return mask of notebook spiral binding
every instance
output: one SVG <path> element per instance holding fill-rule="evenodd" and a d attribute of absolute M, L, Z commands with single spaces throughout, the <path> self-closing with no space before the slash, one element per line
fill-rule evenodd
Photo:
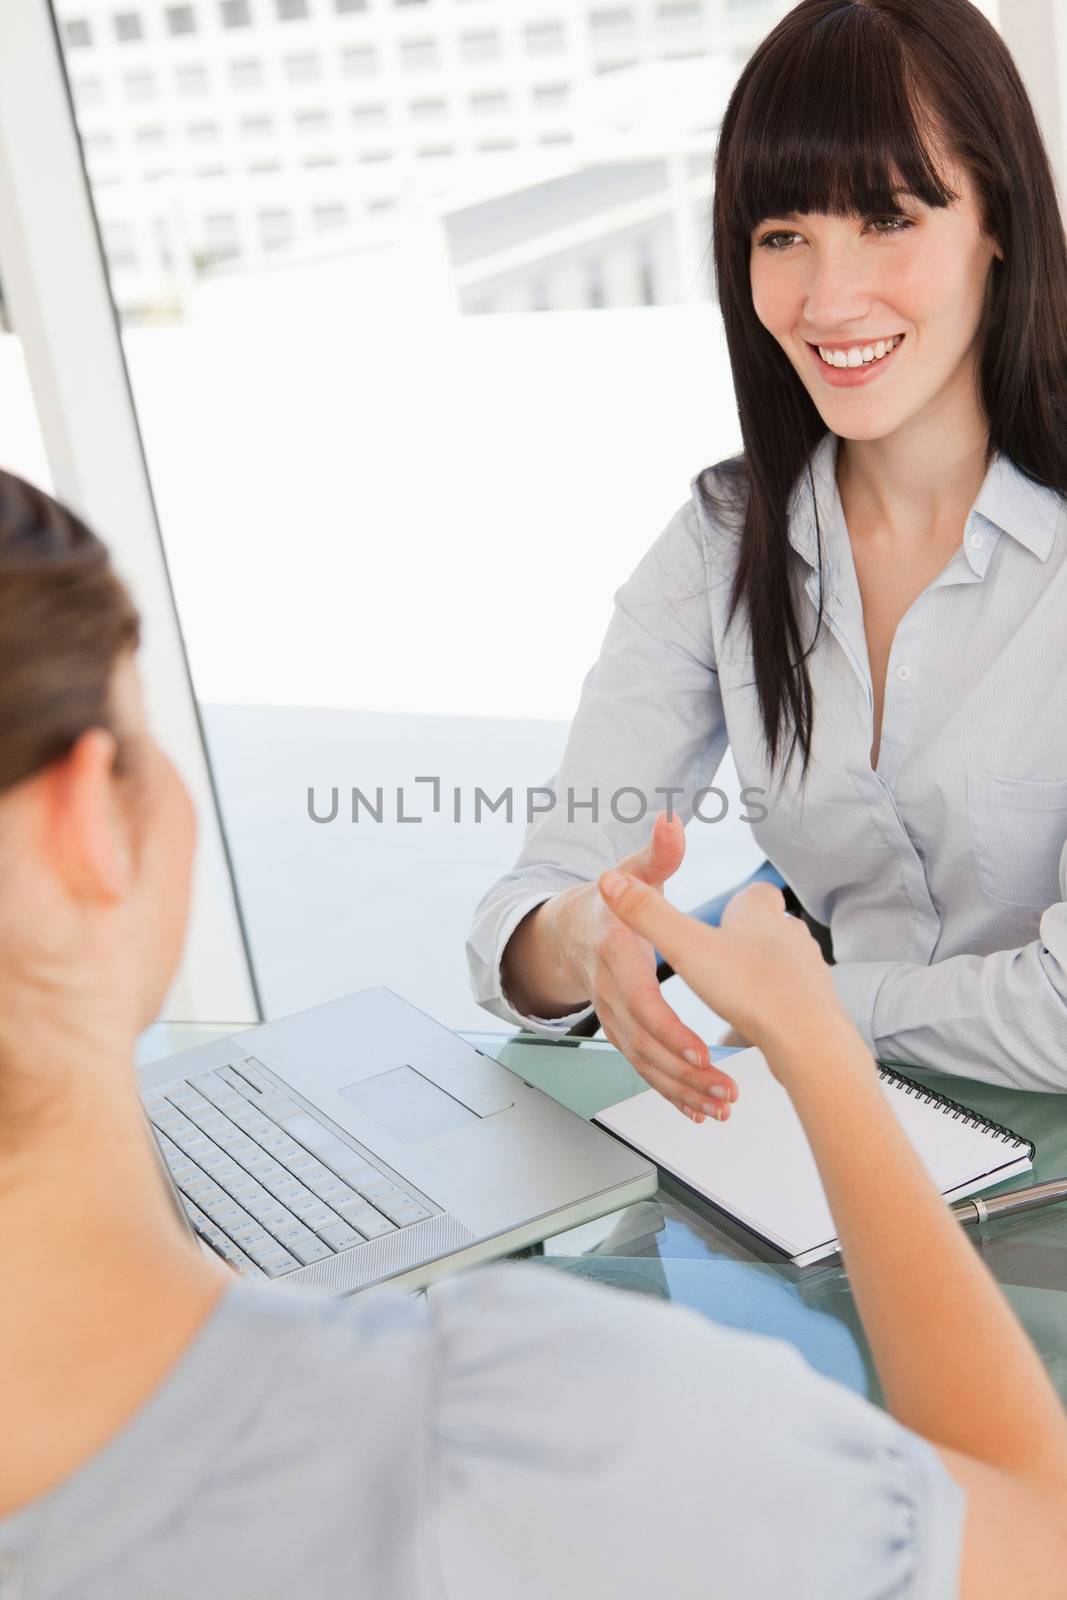
<path fill-rule="evenodd" d="M 969 1125 L 989 1132 L 999 1139 L 1022 1148 L 1028 1148 L 1032 1160 L 1036 1149 L 1035 1144 L 1004 1125 L 984 1116 L 941 1093 L 925 1086 L 884 1064 L 878 1063 L 878 1073 L 882 1079 L 902 1088 L 904 1092 L 929 1104 L 940 1106 L 953 1114 L 953 1120 L 962 1121 Z"/>

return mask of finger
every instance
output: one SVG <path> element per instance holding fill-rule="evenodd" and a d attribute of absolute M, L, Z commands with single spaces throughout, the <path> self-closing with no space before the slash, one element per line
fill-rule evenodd
<path fill-rule="evenodd" d="M 657 816 L 649 841 L 642 849 L 625 858 L 620 867 L 650 885 L 660 885 L 677 871 L 684 857 L 685 849 L 684 825 L 676 814 L 670 817 L 665 810 Z"/>
<path fill-rule="evenodd" d="M 677 1081 L 647 1063 L 643 1069 L 638 1069 L 646 1082 L 679 1110 L 695 1121 L 711 1120 L 726 1121 L 730 1114 L 730 1103 L 724 1100 L 704 1100 L 695 1104 L 686 1092 L 679 1093 Z"/>
<path fill-rule="evenodd" d="M 696 1089 L 715 1084 L 726 1090 L 726 1098 L 732 1101 L 738 1098 L 738 1088 L 734 1079 L 711 1061 L 706 1042 L 682 1021 L 664 997 L 654 975 L 638 956 L 635 951 L 620 950 L 605 975 L 600 991 L 601 996 L 620 1019 L 629 1038 L 635 1025 L 657 1045 L 659 1063 L 663 1070 L 675 1073 Z"/>
<path fill-rule="evenodd" d="M 713 1068 L 714 1076 L 705 1075 L 673 1055 L 639 1026 L 635 1026 L 625 1004 L 617 1007 L 605 1001 L 599 1011 L 605 1032 L 615 1046 L 649 1082 L 655 1074 L 657 1089 L 681 1109 L 688 1109 L 717 1117 L 724 1106 L 728 1112 L 731 1102 L 737 1098 L 737 1085 Z"/>
<path fill-rule="evenodd" d="M 769 912 L 786 913 L 786 903 L 782 890 L 775 885 L 762 881 L 748 885 L 730 897 L 723 910 L 723 920 L 729 914 L 731 919 L 741 912 L 747 914 L 755 910 L 761 917 Z"/>
<path fill-rule="evenodd" d="M 598 885 L 606 903 L 625 924 L 653 944 L 675 970 L 683 975 L 695 959 L 710 956 L 723 937 L 719 930 L 708 927 L 676 909 L 660 894 L 635 876 L 614 868 L 600 875 Z"/>

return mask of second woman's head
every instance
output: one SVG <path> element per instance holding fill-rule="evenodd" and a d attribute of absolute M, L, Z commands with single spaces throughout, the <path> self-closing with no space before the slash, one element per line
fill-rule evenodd
<path fill-rule="evenodd" d="M 50 497 L 11 474 L 0 472 L 0 1098 L 6 1098 L 15 1074 L 31 1087 L 92 1057 L 94 1044 L 113 1052 L 153 1019 L 176 970 L 185 930 L 196 827 L 192 804 L 179 775 L 147 727 L 135 657 L 140 635 L 140 618 L 103 545 L 82 522 Z"/>

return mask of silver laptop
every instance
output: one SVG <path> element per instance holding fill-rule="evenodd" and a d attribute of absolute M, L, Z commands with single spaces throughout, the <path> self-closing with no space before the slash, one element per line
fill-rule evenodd
<path fill-rule="evenodd" d="M 155 1062 L 140 1071 L 143 1098 L 163 1159 L 186 1214 L 201 1241 L 244 1274 L 327 1295 L 345 1295 L 386 1281 L 413 1289 L 459 1268 L 506 1254 L 653 1194 L 657 1186 L 656 1167 L 455 1035 L 385 987 L 375 987 Z"/>

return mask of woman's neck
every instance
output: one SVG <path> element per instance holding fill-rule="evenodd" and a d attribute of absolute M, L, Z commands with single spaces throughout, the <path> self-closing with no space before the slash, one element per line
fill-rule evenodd
<path fill-rule="evenodd" d="M 115 1056 L 103 1060 L 98 1041 L 75 1066 L 67 1057 L 71 1031 L 52 1030 L 51 1040 L 25 1041 L 16 1060 L 0 1051 L 0 1252 L 4 1277 L 4 1313 L 0 1321 L 0 1409 L 8 1436 L 24 1441 L 21 1450 L 0 1456 L 0 1516 L 56 1485 L 104 1443 L 153 1391 L 197 1332 L 231 1278 L 225 1268 L 204 1259 L 181 1226 L 161 1177 L 136 1087 L 133 1040 L 114 1040 Z"/>
<path fill-rule="evenodd" d="M 988 425 L 968 405 L 960 416 L 947 406 L 943 417 L 922 416 L 882 438 L 871 440 L 841 440 L 838 450 L 837 482 L 850 532 L 875 528 L 882 537 L 904 546 L 920 546 L 958 535 L 985 477 Z"/>

